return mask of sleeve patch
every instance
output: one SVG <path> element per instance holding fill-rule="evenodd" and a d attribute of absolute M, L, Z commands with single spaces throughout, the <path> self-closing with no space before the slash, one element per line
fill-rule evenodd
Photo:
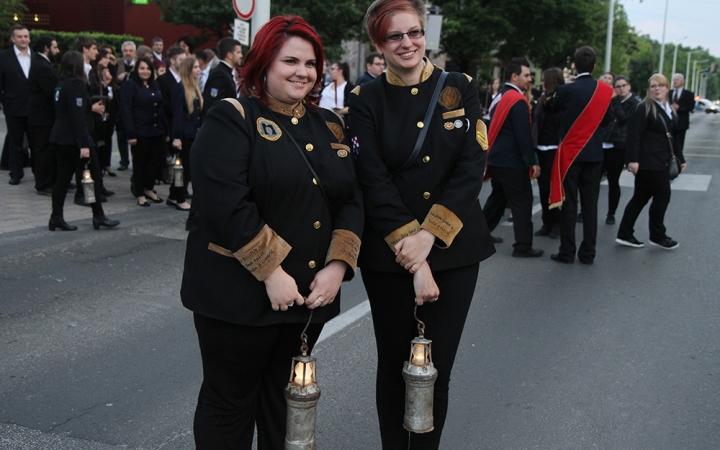
<path fill-rule="evenodd" d="M 487 151 L 489 147 L 487 136 L 487 127 L 483 121 L 478 118 L 476 126 L 476 139 L 483 151 Z"/>
<path fill-rule="evenodd" d="M 360 94 L 361 89 L 361 85 L 357 85 L 351 92 L 351 93 L 359 96 Z"/>
<path fill-rule="evenodd" d="M 226 98 L 222 100 L 230 103 L 236 108 L 243 118 L 244 120 L 245 118 L 245 112 L 243 107 L 241 103 L 235 99 L 230 98 Z"/>

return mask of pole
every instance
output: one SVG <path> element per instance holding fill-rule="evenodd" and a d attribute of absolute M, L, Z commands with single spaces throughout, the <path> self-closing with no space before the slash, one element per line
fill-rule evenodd
<path fill-rule="evenodd" d="M 679 40 L 675 46 L 673 62 L 671 77 L 674 77 L 676 72 L 677 63 L 678 51 L 680 42 L 687 38 L 687 36 L 686 36 Z"/>
<path fill-rule="evenodd" d="M 609 13 L 607 29 L 606 48 L 605 61 L 605 65 L 604 69 L 606 73 L 611 71 L 612 41 L 613 30 L 614 16 L 614 0 L 610 0 L 609 5 Z"/>
<path fill-rule="evenodd" d="M 692 91 L 696 93 L 697 93 L 698 86 L 697 69 L 697 64 L 700 63 L 705 63 L 709 61 L 709 59 L 706 59 L 702 60 L 697 60 L 693 62 L 693 76 L 692 81 L 693 79 L 692 87 L 693 87 Z"/>
<path fill-rule="evenodd" d="M 660 59 L 658 73 L 663 74 L 664 57 L 665 41 L 665 37 L 667 18 L 668 6 L 669 0 L 666 0 L 665 12 L 664 16 L 663 31 L 661 49 Z"/>
<path fill-rule="evenodd" d="M 251 28 L 251 32 L 252 40 L 254 41 L 255 36 L 260 28 L 266 23 L 270 20 L 270 8 L 271 0 L 256 0 L 254 13 L 252 17 Z"/>
<path fill-rule="evenodd" d="M 685 75 L 686 81 L 686 82 L 690 81 L 690 68 L 691 56 L 694 51 L 689 51 L 688 53 L 687 66 Z"/>

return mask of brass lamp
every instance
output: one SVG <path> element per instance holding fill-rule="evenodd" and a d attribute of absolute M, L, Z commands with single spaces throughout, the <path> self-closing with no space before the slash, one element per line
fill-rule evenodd
<path fill-rule="evenodd" d="M 433 413 L 434 384 L 439 374 L 433 365 L 431 347 L 432 341 L 424 338 L 424 323 L 417 318 L 417 304 L 415 310 L 415 318 L 418 323 L 419 336 L 412 340 L 409 361 L 404 362 L 403 375 L 406 385 L 404 428 L 409 431 L 416 433 L 426 433 L 434 430 Z"/>
<path fill-rule="evenodd" d="M 177 157 L 174 162 L 173 169 L 173 187 L 184 187 L 183 174 L 183 168 L 180 157 Z"/>
<path fill-rule="evenodd" d="M 94 187 L 94 182 L 89 171 L 86 166 L 85 170 L 83 172 L 83 176 L 81 182 L 84 196 L 84 200 L 86 204 L 91 204 L 96 202 Z"/>

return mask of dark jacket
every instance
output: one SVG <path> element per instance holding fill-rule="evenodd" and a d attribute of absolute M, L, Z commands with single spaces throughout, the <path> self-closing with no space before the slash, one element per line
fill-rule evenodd
<path fill-rule="evenodd" d="M 235 82 L 233 81 L 232 70 L 226 62 L 220 62 L 215 68 L 211 70 L 203 92 L 204 102 L 204 110 L 209 111 L 210 107 L 216 102 L 225 98 L 237 98 Z"/>
<path fill-rule="evenodd" d="M 39 53 L 34 53 L 33 56 L 28 80 L 29 88 L 29 100 L 28 123 L 31 126 L 36 126 L 53 127 L 55 120 L 55 108 L 54 97 L 55 89 L 59 81 L 59 77 L 56 71 L 48 59 Z"/>
<path fill-rule="evenodd" d="M 28 117 L 29 89 L 29 84 L 15 53 L 14 44 L 9 48 L 0 53 L 0 98 L 2 101 L 3 111 L 6 116 L 21 117 Z M 31 52 L 31 71 L 33 52 Z"/>
<path fill-rule="evenodd" d="M 560 121 L 560 114 L 556 112 L 552 114 L 547 114 L 544 107 L 544 97 L 541 97 L 533 112 L 533 122 L 532 127 L 533 143 L 535 147 L 540 146 L 558 146 L 560 141 L 559 135 Z"/>
<path fill-rule="evenodd" d="M 88 148 L 94 145 L 87 124 L 87 116 L 91 104 L 86 82 L 74 77 L 70 77 L 60 81 L 55 91 L 55 122 L 50 135 L 50 142 L 69 146 L 76 145 L 80 148 Z"/>
<path fill-rule="evenodd" d="M 666 170 L 673 151 L 679 164 L 685 163 L 682 151 L 674 135 L 678 117 L 673 113 L 672 118 L 668 117 L 662 108 L 656 105 L 657 116 L 653 115 L 652 111 L 646 114 L 646 102 L 641 102 L 630 116 L 628 124 L 627 137 L 626 162 L 639 162 L 639 170 Z M 673 137 L 669 140 L 666 133 L 670 133 Z"/>
<path fill-rule="evenodd" d="M 632 95 L 622 102 L 618 97 L 614 97 L 611 102 L 610 109 L 610 113 L 611 121 L 607 128 L 604 141 L 612 143 L 615 149 L 626 149 L 627 133 L 627 124 L 630 116 L 634 111 L 640 101 L 636 96 Z"/>
<path fill-rule="evenodd" d="M 168 127 L 162 106 L 162 95 L 157 87 L 141 86 L 133 80 L 129 80 L 121 86 L 120 106 L 122 119 L 128 139 L 136 139 L 140 137 L 155 137 L 164 135 L 168 133 Z"/>
<path fill-rule="evenodd" d="M 527 101 L 518 101 L 511 108 L 488 155 L 488 166 L 493 166 L 524 170 L 538 164 L 532 139 L 530 112 Z M 509 90 L 515 90 L 515 88 L 505 85 L 500 92 L 502 96 Z M 491 124 L 495 113 L 500 100 L 490 112 Z"/>
<path fill-rule="evenodd" d="M 370 73 L 366 71 L 365 73 L 356 79 L 355 84 L 357 86 L 358 86 L 373 80 L 377 77 L 373 77 Z"/>
<path fill-rule="evenodd" d="M 173 110 L 172 117 L 172 139 L 195 139 L 200 127 L 200 101 L 197 97 L 193 103 L 194 108 L 192 113 L 189 113 L 186 100 L 184 87 L 182 83 L 177 83 L 173 88 L 171 101 Z"/>
<path fill-rule="evenodd" d="M 173 112 L 172 103 L 172 94 L 173 88 L 176 84 L 180 84 L 175 79 L 169 68 L 168 69 L 165 74 L 157 78 L 157 84 L 162 96 L 162 106 L 167 122 L 172 124 L 172 116 Z"/>
<path fill-rule="evenodd" d="M 545 107 L 546 114 L 558 112 L 562 115 L 559 133 L 562 140 L 588 104 L 596 89 L 598 81 L 588 75 L 577 77 L 573 83 L 561 85 L 557 87 L 554 94 L 547 101 Z M 604 156 L 602 145 L 602 135 L 599 125 L 593 135 L 576 157 L 575 162 L 603 162 Z"/>
<path fill-rule="evenodd" d="M 694 93 L 683 88 L 678 100 L 678 109 L 676 113 L 678 117 L 677 130 L 685 130 L 689 129 L 689 115 L 694 109 L 695 104 Z M 674 89 L 669 92 L 669 98 L 672 103 L 675 91 Z"/>
<path fill-rule="evenodd" d="M 366 221 L 359 267 L 386 272 L 406 273 L 395 261 L 394 245 L 403 238 L 424 228 L 439 238 L 427 258 L 434 272 L 466 266 L 487 259 L 495 250 L 478 199 L 481 188 L 486 156 L 479 143 L 478 128 L 481 118 L 476 83 L 462 73 L 449 73 L 430 123 L 422 123 L 442 70 L 426 61 L 421 82 L 414 86 L 405 86 L 400 78 L 388 71 L 374 80 L 356 88 L 350 96 L 350 126 L 359 180 L 364 193 Z M 404 172 L 393 175 L 411 155 L 420 130 L 419 126 L 428 127 L 428 132 L 421 150 L 412 164 Z"/>
<path fill-rule="evenodd" d="M 190 167 L 193 185 L 193 204 L 197 226 L 188 236 L 181 295 L 184 306 L 199 314 L 228 322 L 254 326 L 282 323 L 305 323 L 310 313 L 305 307 L 295 307 L 283 312 L 272 310 L 263 280 L 279 265 L 296 281 L 300 294 L 306 297 L 311 291 L 309 287 L 317 273 L 332 259 L 349 263 L 346 280 L 354 275 L 363 222 L 362 195 L 357 184 L 352 157 L 338 117 L 327 110 L 304 111 L 294 126 L 290 116 L 272 111 L 251 99 L 219 101 L 209 112 L 190 152 Z M 316 309 L 313 316 L 313 323 L 323 323 L 340 313 L 340 304 L 337 297 L 332 304 Z M 311 162 L 327 196 L 327 203 L 317 182 L 299 151 Z M 286 133 L 290 133 L 302 149 L 298 150 Z"/>

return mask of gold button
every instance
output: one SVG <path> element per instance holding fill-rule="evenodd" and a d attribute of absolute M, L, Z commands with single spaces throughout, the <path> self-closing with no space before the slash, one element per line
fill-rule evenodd
<path fill-rule="evenodd" d="M 154 93 L 151 93 L 151 96 L 154 96 Z"/>
<path fill-rule="evenodd" d="M 313 184 L 318 185 L 318 183 L 316 179 L 314 177 L 312 180 Z"/>
<path fill-rule="evenodd" d="M 306 148 L 307 151 L 313 151 L 314 147 L 312 144 L 308 143 L 305 148 Z"/>
<path fill-rule="evenodd" d="M 430 198 L 431 194 L 428 192 L 424 192 L 423 194 L 423 198 L 427 200 L 428 199 Z"/>
<path fill-rule="evenodd" d="M 291 122 L 293 125 L 297 125 L 299 121 L 298 120 L 296 117 L 292 117 Z"/>
<path fill-rule="evenodd" d="M 411 90 L 411 94 L 413 95 L 417 95 L 418 93 L 418 89 L 416 88 L 412 88 Z"/>
<path fill-rule="evenodd" d="M 421 129 L 424 127 L 424 123 L 421 121 L 417 123 L 417 127 Z"/>
<path fill-rule="evenodd" d="M 428 163 L 430 161 L 430 157 L 429 156 L 425 156 L 423 159 L 424 164 L 425 163 Z"/>
<path fill-rule="evenodd" d="M 316 262 L 313 260 L 311 260 L 310 262 L 309 260 L 308 267 L 312 269 L 316 267 Z"/>
<path fill-rule="evenodd" d="M 321 222 L 319 221 L 315 221 L 313 225 L 315 229 L 319 229 L 321 226 Z"/>

